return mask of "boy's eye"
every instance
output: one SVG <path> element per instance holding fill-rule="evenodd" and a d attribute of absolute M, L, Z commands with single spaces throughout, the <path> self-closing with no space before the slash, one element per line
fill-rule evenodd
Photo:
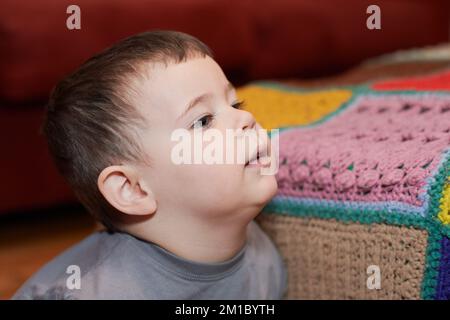
<path fill-rule="evenodd" d="M 210 126 L 213 119 L 213 116 L 211 115 L 206 115 L 197 120 L 192 124 L 191 129 L 198 128 L 207 128 Z"/>
<path fill-rule="evenodd" d="M 236 102 L 233 104 L 232 105 L 233 108 L 238 109 L 243 109 L 241 108 L 245 105 L 245 101 L 243 100 Z"/>
<path fill-rule="evenodd" d="M 210 127 L 212 122 L 214 119 L 214 115 L 205 115 L 197 120 L 192 124 L 191 129 L 198 128 L 208 128 Z M 238 101 L 232 104 L 232 107 L 236 109 L 241 109 L 245 104 L 244 105 L 244 100 L 240 100 L 242 101 Z"/>

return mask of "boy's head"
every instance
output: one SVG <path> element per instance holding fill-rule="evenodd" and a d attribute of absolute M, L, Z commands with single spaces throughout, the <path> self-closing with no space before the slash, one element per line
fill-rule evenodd
<path fill-rule="evenodd" d="M 243 164 L 174 164 L 171 152 L 176 144 L 171 138 L 173 131 L 182 128 L 191 134 L 200 126 L 203 133 L 212 128 L 225 133 L 225 129 L 255 130 L 259 128 L 251 114 L 238 108 L 239 104 L 235 91 L 212 56 L 208 47 L 195 38 L 184 33 L 169 31 L 152 31 L 133 36 L 122 41 L 88 60 L 78 70 L 61 81 L 53 91 L 48 105 L 43 130 L 58 168 L 87 209 L 111 230 L 124 228 L 127 224 L 155 219 L 160 222 L 181 223 L 185 221 L 212 222 L 220 223 L 256 213 L 276 193 L 276 182 L 274 176 L 260 174 L 256 167 Z"/>

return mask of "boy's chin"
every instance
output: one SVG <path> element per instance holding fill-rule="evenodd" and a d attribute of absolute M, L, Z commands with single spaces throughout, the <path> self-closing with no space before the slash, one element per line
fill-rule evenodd
<path fill-rule="evenodd" d="M 270 175 L 261 176 L 256 186 L 252 186 L 252 193 L 257 205 L 263 207 L 276 195 L 278 188 L 277 182 L 275 176 Z"/>

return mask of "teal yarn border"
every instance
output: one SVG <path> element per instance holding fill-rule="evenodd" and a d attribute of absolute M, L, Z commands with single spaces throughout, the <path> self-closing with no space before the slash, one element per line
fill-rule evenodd
<path fill-rule="evenodd" d="M 439 268 L 441 255 L 440 250 L 441 244 L 441 240 L 443 236 L 439 229 L 436 223 L 430 222 L 429 226 L 427 229 L 428 233 L 428 237 L 427 241 L 428 243 L 426 251 L 423 277 L 421 285 L 421 298 L 425 300 L 433 300 L 436 294 L 438 279 Z"/>
<path fill-rule="evenodd" d="M 428 300 L 434 299 L 436 292 L 438 283 L 437 280 L 441 255 L 440 251 L 441 241 L 443 237 L 450 237 L 450 226 L 444 224 L 439 220 L 438 216 L 440 209 L 440 199 L 442 198 L 450 171 L 450 152 L 447 151 L 446 157 L 437 172 L 433 178 L 433 182 L 429 186 L 428 190 L 429 200 L 429 204 L 427 217 L 430 221 L 428 232 L 428 242 L 425 267 L 421 293 L 422 298 Z"/>
<path fill-rule="evenodd" d="M 343 222 L 351 223 L 358 222 L 364 224 L 384 223 L 392 225 L 414 227 L 421 229 L 427 229 L 427 221 L 422 217 L 415 215 L 396 214 L 383 209 L 367 210 L 362 211 L 360 208 L 352 208 L 335 206 L 299 203 L 288 199 L 281 199 L 276 197 L 269 203 L 264 208 L 262 212 L 265 214 L 273 214 L 273 213 L 305 218 L 334 219 Z"/>

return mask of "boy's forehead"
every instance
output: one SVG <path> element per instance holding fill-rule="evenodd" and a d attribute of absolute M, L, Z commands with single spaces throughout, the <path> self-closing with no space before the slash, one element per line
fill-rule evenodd
<path fill-rule="evenodd" d="M 154 65 L 150 73 L 150 85 L 153 85 L 157 89 L 164 91 L 168 91 L 172 93 L 192 93 L 192 91 L 201 91 L 206 89 L 213 90 L 218 86 L 228 83 L 228 82 L 221 68 L 214 60 L 207 56 L 205 57 L 192 58 L 179 63 L 170 63 L 166 65 L 160 64 Z"/>
<path fill-rule="evenodd" d="M 192 58 L 180 63 L 159 64 L 153 64 L 148 66 L 148 75 L 141 84 L 142 90 L 138 103 L 143 114 L 151 114 L 151 118 L 155 118 L 155 113 L 162 112 L 161 117 L 177 118 L 189 104 L 195 98 L 205 94 L 213 95 L 220 97 L 224 95 L 224 91 L 229 91 L 230 84 L 219 65 L 209 57 L 204 57 Z"/>

